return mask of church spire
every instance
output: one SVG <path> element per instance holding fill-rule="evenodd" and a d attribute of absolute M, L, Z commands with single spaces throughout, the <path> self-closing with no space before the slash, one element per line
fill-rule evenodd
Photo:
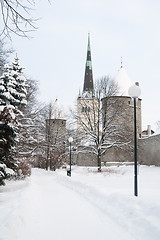
<path fill-rule="evenodd" d="M 93 94 L 93 79 L 92 68 L 91 55 L 90 40 L 90 35 L 88 32 L 88 40 L 87 55 L 86 63 L 85 74 L 84 81 L 83 92 L 92 92 Z"/>

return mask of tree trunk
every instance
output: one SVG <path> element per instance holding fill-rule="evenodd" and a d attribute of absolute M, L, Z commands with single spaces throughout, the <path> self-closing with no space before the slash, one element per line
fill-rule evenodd
<path fill-rule="evenodd" d="M 97 160 L 98 164 L 98 171 L 101 172 L 101 157 L 100 150 L 98 150 Z"/>

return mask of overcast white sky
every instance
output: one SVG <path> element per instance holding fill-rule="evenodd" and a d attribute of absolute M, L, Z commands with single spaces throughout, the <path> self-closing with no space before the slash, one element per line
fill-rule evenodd
<path fill-rule="evenodd" d="M 40 92 L 39 99 L 44 102 L 55 101 L 56 97 L 66 109 L 75 102 L 79 91 L 83 86 L 86 56 L 88 31 L 90 31 L 91 37 L 91 42 L 92 60 L 94 80 L 105 75 L 110 75 L 114 77 L 117 73 L 120 67 L 121 55 L 123 58 L 123 65 L 133 83 L 139 81 L 142 92 L 142 111 L 143 129 L 147 128 L 147 124 L 151 124 L 156 131 L 155 122 L 160 120 L 160 17 L 160 0 L 54 0 L 51 5 L 47 3 L 47 0 L 41 0 L 37 2 L 36 10 L 32 13 L 36 17 L 42 17 L 36 25 L 40 28 L 35 32 L 29 35 L 35 37 L 30 40 L 17 37 L 13 37 L 12 45 L 17 52 L 20 59 L 20 63 L 25 67 L 25 74 L 29 75 L 33 78 L 39 81 Z"/>

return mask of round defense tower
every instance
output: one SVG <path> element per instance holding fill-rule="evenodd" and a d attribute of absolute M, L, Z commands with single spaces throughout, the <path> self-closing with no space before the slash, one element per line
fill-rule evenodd
<path fill-rule="evenodd" d="M 112 148 L 108 151 L 104 157 L 104 161 L 133 161 L 133 155 L 134 121 L 134 104 L 133 99 L 129 96 L 128 91 L 129 87 L 133 85 L 126 72 L 124 68 L 121 67 L 115 79 L 115 83 L 116 83 L 118 88 L 116 96 L 106 97 L 102 99 L 103 111 L 103 124 L 112 116 L 114 116 L 112 121 L 112 125 L 117 126 L 117 136 L 115 133 L 114 137 L 111 137 L 113 141 L 116 140 L 122 141 L 122 145 L 116 146 Z M 139 98 L 136 103 L 137 123 L 137 138 L 141 137 L 142 128 L 141 119 L 141 99 Z"/>
<path fill-rule="evenodd" d="M 57 144 L 59 141 L 59 143 L 65 141 L 66 137 L 66 120 L 65 120 L 63 112 L 58 101 L 58 99 L 56 99 L 53 105 L 49 111 L 50 113 L 48 119 L 46 119 L 46 128 L 48 131 L 50 135 L 50 139 L 52 144 Z"/>
<path fill-rule="evenodd" d="M 47 117 L 46 122 L 46 140 L 47 144 L 46 155 L 48 167 L 50 164 L 50 169 L 54 169 L 59 166 L 60 166 L 62 161 L 62 157 L 65 152 L 66 132 L 66 121 L 64 117 L 64 115 L 57 99 L 56 99 L 53 105 L 54 106 L 50 106 L 48 119 Z"/>

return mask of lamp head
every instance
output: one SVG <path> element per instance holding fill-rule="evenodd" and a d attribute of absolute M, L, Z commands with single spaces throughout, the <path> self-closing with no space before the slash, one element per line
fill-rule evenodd
<path fill-rule="evenodd" d="M 68 138 L 69 143 L 73 142 L 73 138 L 71 137 Z"/>
<path fill-rule="evenodd" d="M 136 85 L 131 86 L 128 91 L 128 93 L 130 97 L 137 98 L 141 95 L 141 91 L 140 87 L 136 84 Z"/>

